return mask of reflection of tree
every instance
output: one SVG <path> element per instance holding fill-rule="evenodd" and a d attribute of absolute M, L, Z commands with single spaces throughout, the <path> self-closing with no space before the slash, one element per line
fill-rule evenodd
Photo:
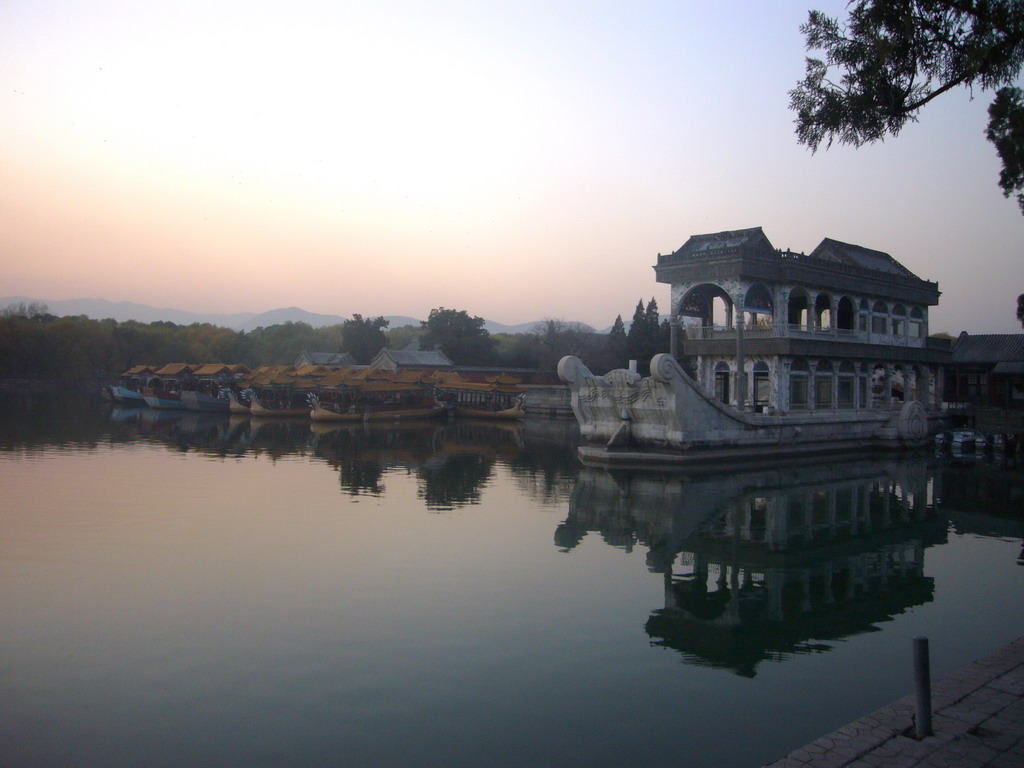
<path fill-rule="evenodd" d="M 521 490 L 543 503 L 559 504 L 564 502 L 571 496 L 580 468 L 577 451 L 580 440 L 579 429 L 576 421 L 552 420 L 527 420 L 523 425 L 522 449 L 509 460 L 509 467 Z"/>
<path fill-rule="evenodd" d="M 653 611 L 644 628 L 654 644 L 679 651 L 689 663 L 732 669 L 740 675 L 754 676 L 758 662 L 830 648 L 826 641 L 877 630 L 877 624 L 932 598 L 933 581 L 924 575 L 924 548 L 945 540 L 946 522 L 928 502 L 929 473 L 924 461 L 846 460 L 842 463 L 798 464 L 744 473 L 687 475 L 583 469 L 570 505 L 570 515 L 555 531 L 555 544 L 569 551 L 592 531 L 611 545 L 628 548 L 634 542 L 648 546 L 647 566 L 663 576 L 664 607 Z"/>
<path fill-rule="evenodd" d="M 398 427 L 391 425 L 364 425 L 333 427 L 315 427 L 314 448 L 316 455 L 338 470 L 340 487 L 350 495 L 380 495 L 384 493 L 383 477 L 391 466 L 416 466 L 430 456 L 436 448 L 437 425 L 427 422 Z"/>
<path fill-rule="evenodd" d="M 384 472 L 383 466 L 378 462 L 371 460 L 348 459 L 339 461 L 337 465 L 339 472 L 339 483 L 343 491 L 353 496 L 365 494 L 372 495 L 381 495 L 384 490 L 381 483 Z"/>
<path fill-rule="evenodd" d="M 0 421 L 3 425 L 0 447 L 6 448 L 72 444 L 94 448 L 102 435 L 103 441 L 124 442 L 131 439 L 132 429 L 130 425 L 110 421 L 107 408 L 97 396 L 84 398 L 79 392 L 67 392 L 56 388 L 46 392 L 0 391 Z"/>
<path fill-rule="evenodd" d="M 480 453 L 462 453 L 440 457 L 425 464 L 418 469 L 417 474 L 422 484 L 418 494 L 426 503 L 429 510 L 449 510 L 457 506 L 479 503 L 481 490 L 491 476 L 494 462 L 493 456 Z"/>

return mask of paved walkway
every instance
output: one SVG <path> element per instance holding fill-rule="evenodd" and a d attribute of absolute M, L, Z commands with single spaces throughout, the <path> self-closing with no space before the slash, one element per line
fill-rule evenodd
<path fill-rule="evenodd" d="M 934 735 L 919 741 L 913 736 L 914 694 L 910 695 L 838 730 L 770 764 L 765 768 L 912 768 L 916 766 L 927 768 L 1020 768 L 1024 767 L 1024 641 L 1022 637 L 991 655 L 932 684 L 933 724 Z"/>

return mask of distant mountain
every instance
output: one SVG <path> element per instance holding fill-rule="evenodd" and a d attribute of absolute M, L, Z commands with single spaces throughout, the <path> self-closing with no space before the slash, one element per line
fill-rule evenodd
<path fill-rule="evenodd" d="M 203 314 L 168 308 L 160 308 L 129 302 L 113 302 L 103 299 L 73 299 L 54 301 L 24 297 L 2 297 L 0 301 L 0 307 L 5 307 L 15 304 L 36 302 L 47 305 L 49 313 L 59 316 L 73 316 L 84 315 L 93 319 L 113 319 L 119 322 L 130 320 L 146 323 L 161 321 L 169 321 L 177 324 L 210 323 L 235 329 L 248 319 L 254 317 L 254 313 L 222 314 Z"/>
<path fill-rule="evenodd" d="M 59 316 L 84 316 L 95 319 L 113 319 L 119 322 L 133 320 L 144 323 L 167 321 L 182 325 L 197 323 L 208 323 L 238 331 L 248 332 L 260 327 L 267 327 L 288 322 L 303 322 L 317 328 L 344 323 L 349 317 L 309 312 L 297 307 L 281 308 L 259 313 L 236 313 L 232 314 L 198 313 L 168 308 L 159 308 L 131 302 L 113 302 L 102 299 L 72 299 L 55 301 L 19 296 L 9 297 L 0 297 L 0 308 L 23 303 L 27 305 L 34 302 L 46 305 L 50 313 Z M 493 334 L 500 333 L 512 334 L 532 332 L 541 321 L 510 325 L 503 324 L 485 319 L 484 328 Z M 409 325 L 419 326 L 422 321 L 408 316 L 385 316 L 391 329 Z"/>

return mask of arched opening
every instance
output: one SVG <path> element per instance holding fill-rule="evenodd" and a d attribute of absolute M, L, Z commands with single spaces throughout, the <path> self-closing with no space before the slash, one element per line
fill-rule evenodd
<path fill-rule="evenodd" d="M 729 295 L 719 286 L 712 284 L 701 284 L 690 289 L 684 296 L 680 303 L 677 313 L 678 317 L 699 320 L 698 323 L 684 323 L 688 326 L 696 325 L 708 328 L 715 326 L 732 326 L 733 308 L 733 302 Z"/>
<path fill-rule="evenodd" d="M 808 327 L 809 323 L 810 301 L 809 296 L 804 288 L 796 288 L 789 295 L 787 306 L 787 323 L 793 326 Z"/>
<path fill-rule="evenodd" d="M 869 327 L 870 307 L 869 302 L 865 299 L 861 299 L 859 303 L 858 322 L 858 330 L 866 333 Z"/>
<path fill-rule="evenodd" d="M 721 402 L 728 404 L 730 401 L 730 386 L 731 370 L 729 364 L 723 361 L 721 361 L 715 364 L 714 373 L 714 384 L 715 398 Z"/>
<path fill-rule="evenodd" d="M 907 399 L 907 392 L 909 383 L 909 371 L 901 365 L 897 365 L 893 367 L 893 371 L 890 383 L 890 389 L 889 394 L 892 401 L 899 402 L 905 402 Z"/>
<path fill-rule="evenodd" d="M 908 336 L 917 339 L 923 338 L 925 334 L 924 327 L 924 315 L 923 310 L 919 307 L 913 307 L 910 312 L 910 319 L 908 325 Z"/>
<path fill-rule="evenodd" d="M 755 283 L 750 286 L 745 294 L 743 309 L 750 314 L 749 327 L 753 329 L 771 327 L 774 319 L 774 303 L 769 289 L 763 283 Z"/>
<path fill-rule="evenodd" d="M 836 328 L 843 330 L 854 330 L 855 318 L 856 312 L 852 301 L 849 297 L 843 296 L 838 303 L 836 313 Z"/>
<path fill-rule="evenodd" d="M 907 314 L 906 309 L 903 304 L 895 304 L 892 310 L 892 334 L 895 336 L 902 336 L 906 335 L 906 318 Z"/>
<path fill-rule="evenodd" d="M 872 308 L 871 323 L 871 332 L 874 334 L 884 335 L 888 333 L 888 308 L 884 301 L 876 301 Z"/>
<path fill-rule="evenodd" d="M 885 388 L 889 385 L 887 368 L 882 364 L 874 364 L 871 374 L 870 383 L 870 393 L 872 403 L 879 405 L 888 402 L 888 395 Z"/>
<path fill-rule="evenodd" d="M 826 293 L 821 293 L 815 298 L 814 311 L 815 327 L 825 329 L 829 329 L 833 327 L 832 316 L 832 303 L 831 296 Z"/>

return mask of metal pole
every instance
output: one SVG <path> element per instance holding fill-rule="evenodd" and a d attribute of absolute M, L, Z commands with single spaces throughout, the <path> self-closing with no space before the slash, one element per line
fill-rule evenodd
<path fill-rule="evenodd" d="M 915 732 L 918 739 L 932 735 L 932 718 L 929 649 L 929 642 L 927 637 L 915 637 L 913 641 L 913 654 L 916 708 Z"/>

